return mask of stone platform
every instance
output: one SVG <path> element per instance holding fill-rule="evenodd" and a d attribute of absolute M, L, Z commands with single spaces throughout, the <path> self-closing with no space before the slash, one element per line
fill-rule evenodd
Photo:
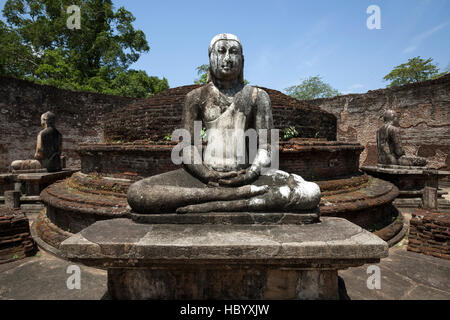
<path fill-rule="evenodd" d="M 4 195 L 4 191 L 15 190 L 19 191 L 23 194 L 20 197 L 20 206 L 23 211 L 27 213 L 38 213 L 45 207 L 41 201 L 40 194 L 42 190 L 53 183 L 71 176 L 75 172 L 78 170 L 74 169 L 65 169 L 61 171 L 48 173 L 44 168 L 40 170 L 25 170 L 15 171 L 10 173 L 0 174 L 0 204 L 5 201 Z"/>
<path fill-rule="evenodd" d="M 36 235 L 48 244 L 54 247 L 57 253 L 60 243 L 73 233 L 77 233 L 97 221 L 115 218 L 129 218 L 131 214 L 126 197 L 126 193 L 130 184 L 135 180 L 129 179 L 77 172 L 67 179 L 53 184 L 44 190 L 41 194 L 42 201 L 46 204 L 46 212 L 40 215 L 33 227 L 36 231 Z M 399 215 L 391 203 L 398 196 L 398 189 L 390 183 L 365 175 L 356 175 L 348 178 L 323 181 L 316 181 L 321 188 L 322 198 L 319 206 L 320 216 L 331 216 L 344 218 L 364 228 L 375 231 L 391 225 L 393 220 Z M 400 231 L 401 227 L 394 233 L 381 233 L 383 240 L 388 241 Z M 165 219 L 170 219 L 166 214 Z M 151 216 L 145 219 L 153 219 Z M 385 238 L 384 234 L 390 236 Z"/>
<path fill-rule="evenodd" d="M 439 180 L 450 175 L 450 171 L 435 170 L 424 167 L 417 167 L 394 165 L 379 165 L 375 166 L 366 166 L 360 167 L 363 171 L 372 176 L 392 183 L 397 186 L 399 190 L 399 197 L 394 201 L 394 205 L 401 208 L 416 208 L 423 207 L 423 203 L 422 199 L 423 195 L 423 191 L 426 186 L 429 186 L 437 189 L 437 200 L 439 208 L 450 209 L 450 202 L 443 198 L 445 192 L 439 188 Z"/>
<path fill-rule="evenodd" d="M 213 224 L 139 224 L 127 219 L 114 219 L 97 222 L 61 243 L 60 249 L 67 259 L 87 265 L 108 269 L 108 288 L 110 296 L 115 299 L 339 299 L 338 270 L 370 263 L 376 263 L 388 255 L 388 247 L 385 241 L 342 218 L 323 217 L 321 222 L 303 225 L 289 224 L 267 225 L 249 224 L 245 225 Z"/>

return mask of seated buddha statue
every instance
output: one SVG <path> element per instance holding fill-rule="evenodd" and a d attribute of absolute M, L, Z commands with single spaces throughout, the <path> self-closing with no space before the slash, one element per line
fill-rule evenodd
<path fill-rule="evenodd" d="M 55 126 L 55 114 L 51 112 L 47 112 L 41 115 L 41 124 L 43 128 L 39 133 L 37 137 L 37 142 L 34 159 L 26 160 L 16 160 L 11 163 L 10 168 L 13 170 L 34 170 L 45 169 L 49 172 L 54 172 L 62 170 L 62 164 L 64 160 L 61 156 L 62 140 L 62 136 Z"/>
<path fill-rule="evenodd" d="M 384 114 L 383 119 L 385 123 L 378 129 L 377 134 L 378 164 L 385 165 L 417 166 L 425 166 L 428 161 L 424 158 L 420 157 L 406 156 L 401 144 L 401 133 L 398 127 L 398 118 L 396 112 L 393 110 L 387 110 Z"/>
<path fill-rule="evenodd" d="M 134 212 L 144 214 L 222 212 L 300 212 L 317 208 L 321 197 L 320 188 L 316 183 L 305 181 L 302 177 L 273 168 L 272 163 L 271 131 L 274 130 L 270 97 L 264 90 L 245 84 L 243 74 L 244 59 L 241 41 L 233 34 L 219 34 L 211 40 L 208 51 L 210 64 L 207 84 L 188 93 L 185 99 L 182 117 L 182 126 L 190 140 L 180 153 L 183 168 L 149 177 L 133 183 L 129 188 L 127 196 L 128 203 Z M 242 150 L 251 150 L 250 139 L 240 139 L 238 134 L 252 130 L 259 136 L 253 157 L 242 156 Z M 196 128 L 206 128 L 206 145 L 199 144 L 194 140 Z M 266 139 L 260 139 L 263 133 Z"/>

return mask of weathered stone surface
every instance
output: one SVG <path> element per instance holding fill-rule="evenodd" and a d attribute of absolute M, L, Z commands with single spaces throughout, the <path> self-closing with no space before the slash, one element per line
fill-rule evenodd
<path fill-rule="evenodd" d="M 316 212 L 292 213 L 283 213 L 245 212 L 208 213 L 176 214 L 158 214 L 146 215 L 131 213 L 131 219 L 137 223 L 156 224 L 245 224 L 259 224 L 263 225 L 272 224 L 298 224 L 296 225 L 309 224 L 319 222 L 320 211 L 316 209 Z"/>
<path fill-rule="evenodd" d="M 5 202 L 5 207 L 11 209 L 15 209 L 20 208 L 20 199 L 21 193 L 20 191 L 10 190 L 4 192 Z"/>
<path fill-rule="evenodd" d="M 107 266 L 138 266 L 146 263 L 166 263 L 170 261 L 183 261 L 183 263 L 197 263 L 206 259 L 212 261 L 217 260 L 235 262 L 247 260 L 247 261 L 282 260 L 289 264 L 314 262 L 327 264 L 331 260 L 339 260 L 344 264 L 367 259 L 376 260 L 387 256 L 387 243 L 361 228 L 343 219 L 323 217 L 320 223 L 305 225 L 158 225 L 137 224 L 127 219 L 118 219 L 99 221 L 63 242 L 60 247 L 69 259 L 79 260 L 85 263 Z"/>
<path fill-rule="evenodd" d="M 388 165 L 381 165 L 376 166 L 364 166 L 360 168 L 369 175 L 388 181 L 395 185 L 399 190 L 399 197 L 396 203 L 399 207 L 422 207 L 426 205 L 423 201 L 425 187 L 433 189 L 433 196 L 429 204 L 433 206 L 447 206 L 447 201 L 444 199 L 438 199 L 438 197 L 442 197 L 443 193 L 438 188 L 438 179 L 445 177 L 450 176 L 450 172 L 448 171 L 429 169 L 422 167 Z"/>
<path fill-rule="evenodd" d="M 88 265 L 108 268 L 108 289 L 111 297 L 117 299 L 339 299 L 337 270 L 366 263 L 375 263 L 388 254 L 387 244 L 379 238 L 344 219 L 323 217 L 320 223 L 304 225 L 231 225 L 137 224 L 127 219 L 117 219 L 98 222 L 66 240 L 60 246 L 62 253 L 70 260 Z"/>

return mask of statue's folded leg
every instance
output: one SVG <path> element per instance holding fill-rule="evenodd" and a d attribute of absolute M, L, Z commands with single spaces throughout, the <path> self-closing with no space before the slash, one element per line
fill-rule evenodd
<path fill-rule="evenodd" d="M 41 169 L 42 167 L 40 161 L 32 159 L 33 160 L 16 160 L 11 163 L 10 168 L 14 170 L 32 170 Z"/>
<path fill-rule="evenodd" d="M 131 185 L 128 191 L 127 197 L 130 207 L 135 211 L 141 213 L 174 213 L 179 208 L 189 205 L 215 201 L 225 201 L 249 198 L 267 192 L 268 188 L 265 186 L 257 186 L 249 185 L 236 188 L 210 188 L 185 172 L 177 170 L 169 173 L 159 175 L 141 180 Z M 193 179 L 197 181 L 189 181 Z"/>
<path fill-rule="evenodd" d="M 246 211 L 275 212 L 302 212 L 300 211 L 315 209 L 318 205 L 320 201 L 320 189 L 317 184 L 303 180 L 300 176 L 293 174 L 290 175 L 281 171 L 277 171 L 275 175 L 262 176 L 253 184 L 261 186 L 265 184 L 271 184 L 269 191 L 261 195 L 255 196 L 248 199 L 243 199 L 228 201 L 213 201 L 209 202 L 184 206 L 177 209 L 177 213 L 192 213 L 215 212 L 242 212 Z M 232 191 L 236 193 L 239 188 L 227 188 Z"/>

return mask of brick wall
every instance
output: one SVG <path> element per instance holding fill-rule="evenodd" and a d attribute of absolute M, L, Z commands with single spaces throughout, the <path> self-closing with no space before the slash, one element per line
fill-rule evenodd
<path fill-rule="evenodd" d="M 408 250 L 411 251 L 425 254 L 447 259 L 450 259 L 450 250 L 449 246 L 450 234 L 450 212 L 438 212 L 436 211 L 419 209 L 414 212 L 410 221 L 410 229 L 408 239 Z"/>
<path fill-rule="evenodd" d="M 82 173 L 89 173 L 97 172 L 104 175 L 139 179 L 170 171 L 182 167 L 173 164 L 171 157 L 171 150 L 175 144 L 160 145 L 124 143 L 122 144 L 107 144 L 81 145 L 78 151 L 82 161 Z M 281 143 L 279 157 L 279 169 L 300 175 L 307 180 L 326 180 L 355 175 L 358 171 L 358 160 L 362 147 L 358 144 L 348 144 L 344 145 L 334 142 L 313 142 L 309 146 L 307 142 L 302 145 L 297 145 L 295 149 L 291 149 L 291 143 Z"/>
<path fill-rule="evenodd" d="M 361 164 L 368 165 L 376 164 L 377 159 L 376 140 L 376 131 L 383 124 L 382 115 L 386 109 L 391 108 L 399 112 L 399 120 L 402 131 L 402 141 L 407 154 L 426 157 L 429 161 L 431 167 L 437 169 L 450 170 L 450 74 L 438 79 L 392 88 L 369 91 L 364 94 L 352 94 L 333 98 L 308 101 L 310 105 L 319 107 L 335 115 L 338 120 L 338 126 L 337 135 L 339 140 L 360 142 L 365 148 L 360 159 Z"/>
<path fill-rule="evenodd" d="M 190 85 L 171 89 L 112 113 L 105 121 L 105 141 L 110 142 L 129 142 L 139 140 L 146 140 L 157 141 L 162 140 L 165 136 L 181 126 L 181 118 L 185 95 L 200 85 Z M 336 140 L 336 120 L 335 116 L 316 107 L 295 99 L 275 90 L 262 88 L 267 91 L 271 99 L 273 110 L 274 127 L 281 130 L 290 126 L 295 126 L 303 138 L 324 138 L 331 141 Z"/>
<path fill-rule="evenodd" d="M 0 76 L 0 172 L 6 171 L 11 161 L 19 159 L 32 159 L 35 150 L 37 134 L 41 130 L 40 119 L 41 114 L 47 111 L 53 111 L 57 116 L 56 128 L 63 134 L 63 152 L 67 157 L 69 166 L 80 166 L 78 155 L 75 151 L 79 142 L 92 143 L 103 141 L 103 131 L 101 126 L 105 115 L 116 109 L 127 105 L 138 100 L 129 98 L 91 93 L 83 92 L 76 92 L 58 89 L 54 87 L 36 84 L 31 82 Z"/>

